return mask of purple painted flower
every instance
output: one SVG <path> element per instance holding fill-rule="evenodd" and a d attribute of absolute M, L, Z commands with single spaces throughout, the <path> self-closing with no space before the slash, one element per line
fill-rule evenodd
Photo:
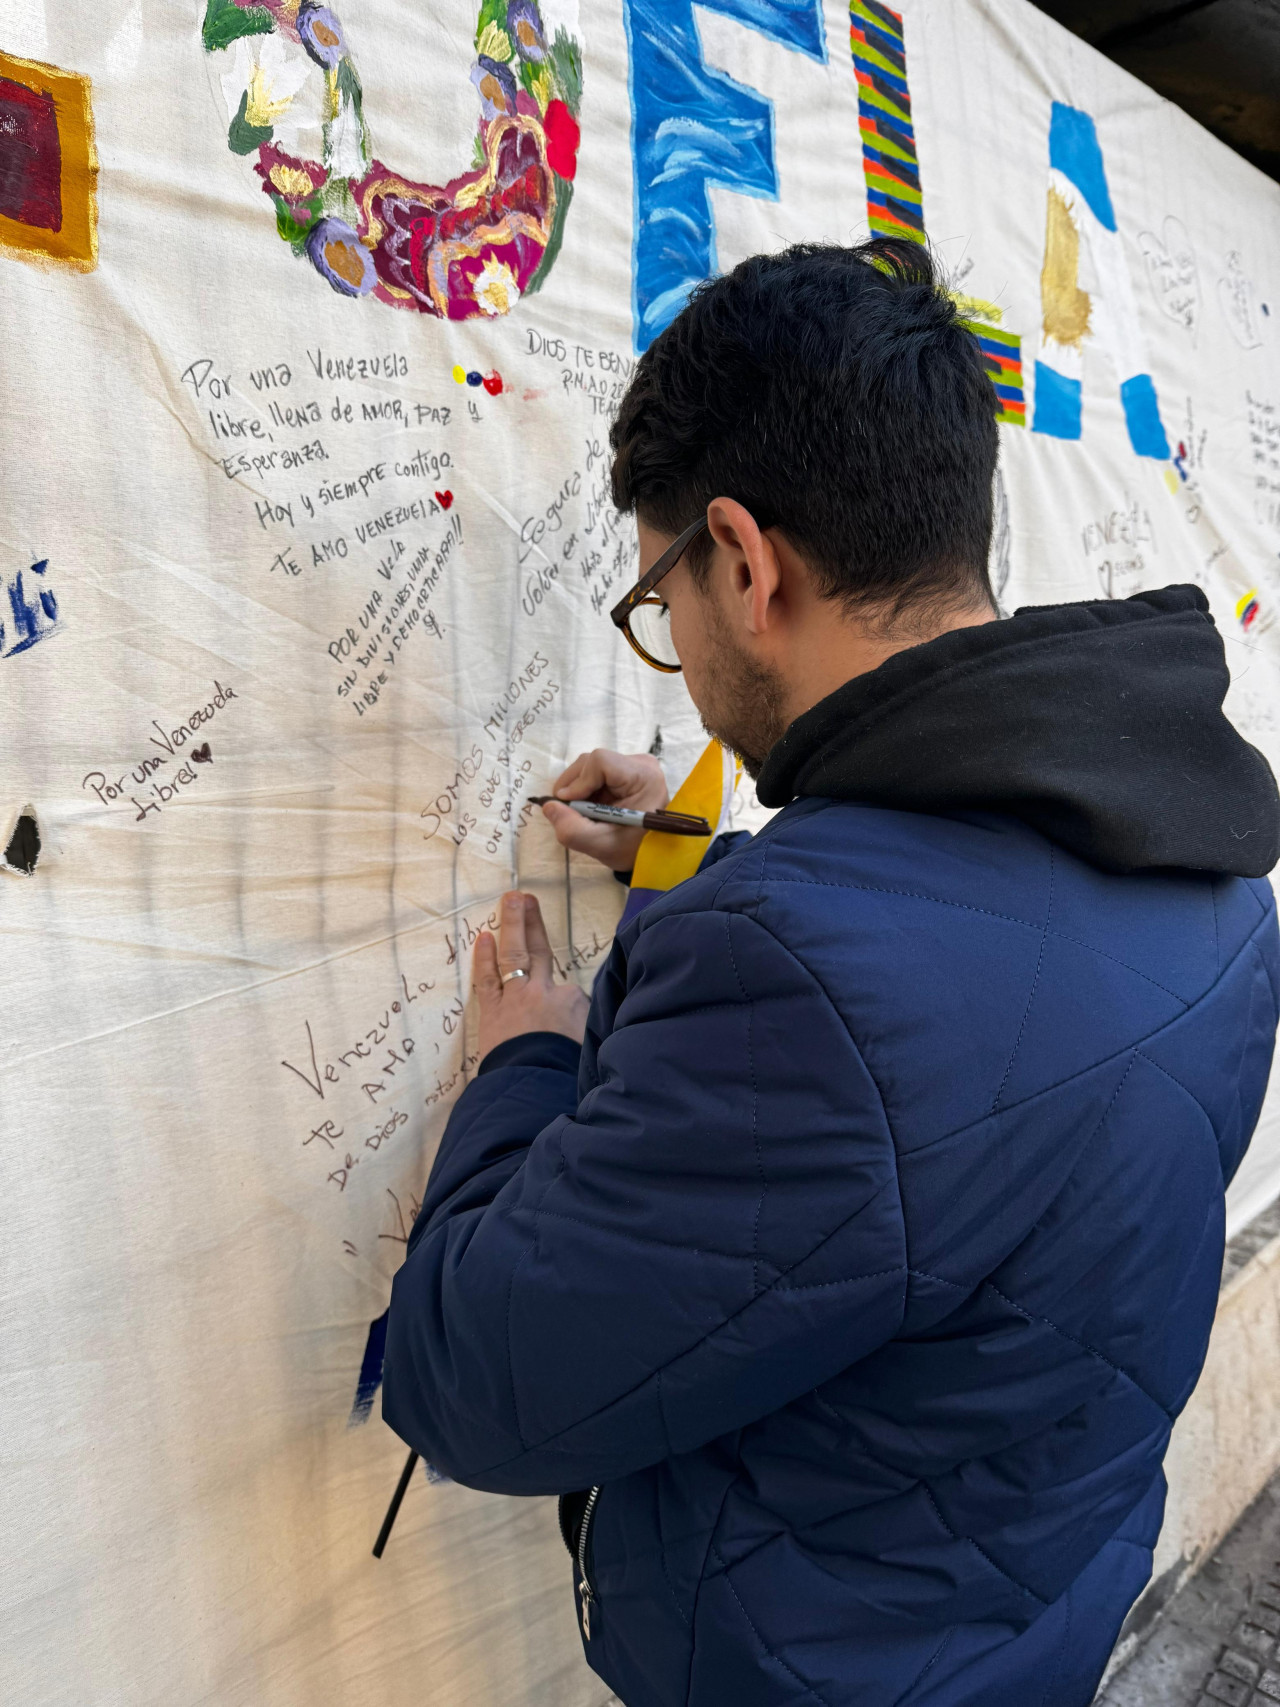
<path fill-rule="evenodd" d="M 471 79 L 481 97 L 483 116 L 486 121 L 515 112 L 517 91 L 514 77 L 509 67 L 485 55 L 480 55 L 471 72 Z"/>
<path fill-rule="evenodd" d="M 353 228 L 336 217 L 325 217 L 317 222 L 307 237 L 306 246 L 307 253 L 314 266 L 337 292 L 356 298 L 367 294 L 377 282 L 373 259 Z"/>
<path fill-rule="evenodd" d="M 534 63 L 540 63 L 548 56 L 542 20 L 535 0 L 510 0 L 507 13 L 507 33 L 521 59 Z"/>
<path fill-rule="evenodd" d="M 296 27 L 301 41 L 310 57 L 327 70 L 335 71 L 347 52 L 341 23 L 329 7 L 311 3 L 304 3 L 297 14 Z"/>

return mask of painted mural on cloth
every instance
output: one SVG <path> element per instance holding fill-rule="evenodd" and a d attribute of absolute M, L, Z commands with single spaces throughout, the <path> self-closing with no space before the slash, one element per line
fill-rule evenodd
<path fill-rule="evenodd" d="M 1042 340 L 1035 367 L 1034 431 L 1063 439 L 1079 439 L 1082 431 L 1083 345 L 1088 338 L 1098 337 L 1109 352 L 1120 382 L 1120 396 L 1132 449 L 1139 455 L 1167 461 L 1170 454 L 1109 188 L 1104 160 L 1093 118 L 1082 110 L 1055 100 L 1051 110 L 1045 247 L 1041 278 Z M 1094 295 L 1079 286 L 1082 253 L 1090 259 L 1104 313 L 1095 313 Z"/>
<path fill-rule="evenodd" d="M 89 78 L 0 52 L 0 254 L 88 273 L 97 266 L 97 163 Z"/>
<path fill-rule="evenodd" d="M 208 0 L 203 29 L 204 48 L 233 56 L 222 83 L 230 115 L 228 144 L 232 152 L 250 157 L 275 210 L 278 234 L 342 296 L 364 297 L 450 320 L 503 316 L 544 282 L 560 250 L 576 172 L 582 83 L 580 45 L 561 28 L 549 38 L 536 0 L 481 0 L 470 77 L 481 105 L 472 163 L 465 172 L 440 186 L 410 181 L 375 159 L 361 85 L 344 26 L 335 8 L 308 0 Z"/>
<path fill-rule="evenodd" d="M 707 187 L 713 184 L 747 195 L 778 200 L 772 101 L 704 62 L 692 0 L 624 0 L 623 12 L 628 40 L 635 208 L 633 248 L 634 346 L 641 354 L 679 312 L 695 285 L 718 271 L 714 219 Z M 826 61 L 822 0 L 702 0 L 704 9 L 720 13 L 815 61 Z"/>
<path fill-rule="evenodd" d="M 59 622 L 59 609 L 56 597 L 47 577 L 48 559 L 42 559 L 17 570 L 0 581 L 0 659 L 7 659 L 27 651 L 55 631 Z"/>
<path fill-rule="evenodd" d="M 874 0 L 850 0 L 850 39 L 858 90 L 858 105 L 868 222 L 873 235 L 926 242 L 920 176 L 908 81 L 902 16 Z M 996 304 L 953 293 L 966 325 L 975 336 L 1000 404 L 997 419 L 1012 425 L 1026 425 L 1020 336 L 999 326 L 1004 314 Z"/>

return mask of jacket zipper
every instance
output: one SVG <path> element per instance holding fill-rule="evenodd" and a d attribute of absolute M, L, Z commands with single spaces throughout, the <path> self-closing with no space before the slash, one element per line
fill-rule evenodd
<path fill-rule="evenodd" d="M 586 1556 L 590 1528 L 596 1504 L 602 1490 L 598 1484 L 590 1489 L 579 1530 L 577 1556 L 580 1580 L 578 1586 L 581 1605 L 581 1623 L 584 1639 L 588 1641 L 592 1639 L 595 1601 L 595 1595 L 587 1575 Z"/>

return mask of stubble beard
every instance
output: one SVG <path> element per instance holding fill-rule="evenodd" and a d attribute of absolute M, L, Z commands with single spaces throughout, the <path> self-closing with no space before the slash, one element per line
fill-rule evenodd
<path fill-rule="evenodd" d="M 769 752 L 787 729 L 785 684 L 779 674 L 751 657 L 734 642 L 718 610 L 713 620 L 716 675 L 706 683 L 705 704 L 698 707 L 705 732 L 738 755 L 748 776 L 756 780 Z"/>

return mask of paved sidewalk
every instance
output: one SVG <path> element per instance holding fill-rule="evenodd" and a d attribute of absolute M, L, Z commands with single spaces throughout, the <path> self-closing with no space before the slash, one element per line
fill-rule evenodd
<path fill-rule="evenodd" d="M 1280 1702 L 1280 1480 L 1278 1476 L 1246 1513 L 1215 1554 L 1167 1606 L 1145 1644 L 1096 1700 L 1095 1707 L 1273 1707 Z"/>

